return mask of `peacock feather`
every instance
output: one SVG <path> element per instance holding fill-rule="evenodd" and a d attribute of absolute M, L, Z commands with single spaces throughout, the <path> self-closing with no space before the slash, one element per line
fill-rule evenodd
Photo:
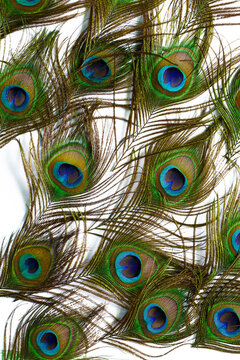
<path fill-rule="evenodd" d="M 53 55 L 53 49 L 56 45 L 57 37 L 57 32 L 48 32 L 44 31 L 35 35 L 32 40 L 19 51 L 2 61 L 0 83 L 0 120 L 1 124 L 0 133 L 0 147 L 4 146 L 7 142 L 19 135 L 26 132 L 35 130 L 57 120 L 59 116 L 56 112 L 56 104 L 59 103 L 59 97 L 65 87 L 59 66 L 50 67 L 49 64 Z M 60 112 L 66 107 L 67 97 L 58 107 Z M 58 89 L 54 90 L 55 86 L 56 76 L 58 77 Z"/>
<path fill-rule="evenodd" d="M 98 291 L 110 292 L 112 298 L 114 292 L 116 299 L 121 299 L 121 302 L 126 302 L 126 299 L 132 299 L 137 296 L 147 284 L 155 279 L 163 279 L 170 276 L 171 277 L 178 273 L 186 264 L 179 259 L 168 256 L 162 249 L 168 243 L 167 236 L 170 236 L 165 231 L 165 240 L 161 239 L 159 235 L 157 240 L 152 236 L 146 232 L 145 226 L 140 217 L 137 224 L 132 223 L 131 230 L 124 227 L 120 217 L 118 217 L 107 222 L 105 231 L 100 228 L 95 228 L 94 233 L 96 240 L 99 238 L 97 251 L 86 265 L 81 274 L 81 278 L 90 291 L 98 289 Z M 129 217 L 127 222 L 129 223 L 137 218 L 136 214 Z M 97 231 L 99 233 L 96 238 Z M 162 246 L 158 245 L 162 242 Z"/>
<path fill-rule="evenodd" d="M 196 339 L 196 346 L 202 346 L 234 353 L 239 351 L 239 311 L 238 288 L 239 285 L 238 276 L 234 276 L 230 268 L 218 277 L 218 279 L 211 281 L 206 287 L 206 295 L 202 297 L 201 304 L 201 310 L 205 316 L 199 319 L 199 324 Z"/>
<path fill-rule="evenodd" d="M 75 271 L 79 272 L 82 266 L 82 262 L 83 250 L 77 248 L 77 236 L 78 232 L 60 230 L 60 228 L 54 231 L 44 231 L 39 223 L 33 225 L 31 229 L 27 232 L 20 231 L 8 241 L 8 247 L 2 255 L 2 270 L 1 285 L 2 289 L 10 289 L 15 291 L 17 297 L 20 291 L 22 293 L 30 291 L 31 293 L 49 290 L 54 288 L 61 287 L 71 282 L 74 277 L 70 266 L 74 266 Z M 79 251 L 79 255 L 76 257 L 76 251 Z M 11 291 L 13 297 L 15 292 Z"/>
<path fill-rule="evenodd" d="M 12 339 L 15 345 L 14 351 L 8 349 L 4 354 L 4 358 L 17 359 L 15 358 L 29 359 L 33 357 L 37 359 L 70 359 L 74 357 L 84 355 L 88 349 L 95 344 L 103 331 L 101 327 L 96 331 L 93 326 L 94 321 L 97 322 L 101 316 L 102 307 L 96 307 L 93 309 L 86 307 L 80 311 L 73 310 L 71 304 L 60 309 L 56 306 L 50 307 L 43 305 L 33 305 L 29 313 L 22 318 L 22 324 L 18 329 L 16 336 Z M 107 323 L 104 325 L 107 327 Z"/>
<path fill-rule="evenodd" d="M 19 163 L 11 174 L 17 181 L 25 207 L 22 222 L 2 237 L 0 249 L 0 298 L 12 300 L 13 307 L 4 327 L 2 354 L 4 360 L 35 359 L 104 359 L 112 357 L 104 353 L 105 346 L 120 355 L 145 359 L 161 356 L 183 345 L 239 353 L 240 331 L 239 267 L 240 227 L 239 161 L 240 71 L 239 41 L 227 43 L 219 30 L 229 28 L 240 13 L 238 2 L 201 0 L 196 2 L 177 0 L 0 0 L 0 155 L 7 150 L 11 167 L 10 147 L 16 142 Z M 1 178 L 6 175 L 3 167 Z M 17 40 L 18 30 L 22 36 Z"/>

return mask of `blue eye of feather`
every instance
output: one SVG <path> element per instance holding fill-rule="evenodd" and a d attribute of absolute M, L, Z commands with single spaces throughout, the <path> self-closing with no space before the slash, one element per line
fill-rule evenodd
<path fill-rule="evenodd" d="M 232 238 L 233 239 L 231 239 L 234 250 L 238 253 L 240 249 L 240 229 L 238 229 L 233 233 Z"/>
<path fill-rule="evenodd" d="M 112 73 L 106 61 L 101 58 L 99 58 L 94 56 L 85 60 L 83 64 L 82 73 L 86 78 L 92 81 L 97 83 L 101 83 L 105 81 L 110 77 Z"/>
<path fill-rule="evenodd" d="M 82 182 L 84 175 L 83 177 L 83 172 L 77 167 L 71 164 L 65 162 L 59 161 L 57 162 L 56 162 L 53 168 L 53 173 L 54 177 L 66 187 L 70 188 L 74 188 L 78 186 Z"/>
<path fill-rule="evenodd" d="M 32 280 L 36 279 L 41 275 L 42 271 L 41 267 L 38 261 L 33 255 L 29 253 L 26 253 L 22 255 L 19 260 L 19 269 L 22 275 L 27 279 Z"/>
<path fill-rule="evenodd" d="M 156 303 L 152 303 L 147 306 L 146 307 L 143 312 L 143 318 L 146 323 L 148 331 L 152 333 L 159 333 L 166 329 L 168 323 L 166 314 L 164 310 L 157 304 Z"/>
<path fill-rule="evenodd" d="M 228 337 L 233 337 L 239 334 L 240 334 L 240 320 L 238 314 L 231 308 L 226 307 L 217 311 L 214 315 L 214 322 L 216 327 L 221 334 Z"/>
<path fill-rule="evenodd" d="M 118 255 L 115 260 L 115 267 L 116 273 L 120 280 L 125 283 L 133 283 L 139 280 L 141 276 L 142 270 L 142 265 L 141 260 L 137 253 L 130 251 L 124 251 L 119 254 Z"/>
<path fill-rule="evenodd" d="M 178 68 L 174 66 L 163 66 L 158 73 L 158 81 L 162 88 L 168 91 L 172 92 L 176 92 L 182 89 L 184 86 L 186 82 L 186 77 L 184 73 Z"/>
<path fill-rule="evenodd" d="M 188 184 L 187 178 L 186 177 L 177 167 L 172 165 L 167 165 L 162 171 L 159 177 L 159 180 L 162 187 L 166 192 L 168 194 L 172 196 L 177 196 L 183 193 L 186 188 L 187 188 Z"/>
<path fill-rule="evenodd" d="M 3 90 L 1 94 L 1 100 L 4 106 L 10 110 L 16 112 L 20 112 L 26 109 L 30 102 L 30 96 L 28 92 L 26 90 L 19 86 L 11 85 L 7 85 Z"/>
<path fill-rule="evenodd" d="M 59 348 L 59 343 L 57 335 L 52 331 L 50 330 L 43 330 L 37 335 L 36 340 L 37 345 L 43 354 L 50 356 L 56 355 L 59 351 L 60 347 Z"/>
<path fill-rule="evenodd" d="M 17 3 L 24 6 L 30 6 L 28 7 L 34 6 L 40 3 L 41 0 L 16 0 Z"/>

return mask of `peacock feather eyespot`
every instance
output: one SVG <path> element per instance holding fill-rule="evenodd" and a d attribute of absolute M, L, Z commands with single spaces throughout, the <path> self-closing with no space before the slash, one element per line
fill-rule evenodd
<path fill-rule="evenodd" d="M 210 328 L 212 333 L 216 336 L 222 338 L 223 340 L 227 340 L 231 339 L 233 340 L 237 339 L 239 342 L 240 336 L 240 305 L 232 303 L 225 303 L 219 304 L 214 306 L 210 311 L 208 315 L 208 324 Z"/>
<path fill-rule="evenodd" d="M 151 255 L 141 250 L 135 248 L 129 247 L 116 248 L 111 254 L 110 259 L 110 270 L 112 275 L 116 282 L 123 286 L 128 288 L 138 286 L 148 279 L 152 277 L 156 272 L 158 268 L 158 264 L 155 258 Z"/>
<path fill-rule="evenodd" d="M 240 249 L 240 225 L 236 225 L 231 229 L 230 229 L 227 236 L 228 240 L 228 244 L 231 252 L 234 256 L 235 258 L 238 254 Z"/>
<path fill-rule="evenodd" d="M 46 246 L 29 246 L 25 247 L 20 250 L 14 255 L 12 265 L 12 269 L 14 276 L 21 285 L 29 287 L 36 287 L 40 285 L 45 281 L 52 266 L 53 260 L 53 254 L 52 249 Z"/>
<path fill-rule="evenodd" d="M 121 281 L 133 283 L 139 280 L 142 270 L 142 263 L 140 257 L 134 252 L 129 251 L 131 252 L 124 251 L 118 255 L 115 261 L 115 265 L 116 273 Z"/>
<path fill-rule="evenodd" d="M 34 13 L 39 11 L 47 4 L 48 0 L 7 0 L 11 5 L 14 9 L 20 13 L 26 14 L 30 13 Z"/>
<path fill-rule="evenodd" d="M 186 188 L 188 184 L 187 178 L 186 177 L 182 171 L 177 167 L 172 165 L 167 165 L 161 172 L 159 176 L 159 180 L 162 187 L 166 192 L 167 193 L 172 196 L 177 196 L 183 193 Z"/>
<path fill-rule="evenodd" d="M 114 84 L 115 87 L 121 81 L 127 73 L 128 74 L 130 69 L 128 57 L 125 52 L 120 49 L 113 47 L 109 46 L 107 47 L 103 47 L 97 48 L 93 50 L 88 53 L 86 58 L 81 57 L 76 59 L 73 65 L 73 69 L 76 75 L 77 82 L 81 85 L 85 85 L 88 87 L 94 87 L 103 88 Z M 116 77 L 118 78 L 118 82 L 116 84 Z"/>
<path fill-rule="evenodd" d="M 161 333 L 167 326 L 167 317 L 165 312 L 158 304 L 154 302 L 146 306 L 143 312 L 143 318 L 146 324 L 147 328 L 148 331 L 152 333 Z"/>
<path fill-rule="evenodd" d="M 54 188 L 57 195 L 61 196 L 68 195 L 73 195 L 78 194 L 84 191 L 86 187 L 88 182 L 89 172 L 89 156 L 86 150 L 82 146 L 73 144 L 68 146 L 64 147 L 52 156 L 48 162 L 46 168 L 47 175 L 50 182 Z"/>
<path fill-rule="evenodd" d="M 36 341 L 37 345 L 40 349 L 45 355 L 56 355 L 59 351 L 59 343 L 58 338 L 56 334 L 50 330 L 44 330 L 37 334 Z"/>
<path fill-rule="evenodd" d="M 104 82 L 110 77 L 112 73 L 108 65 L 107 61 L 101 58 L 94 56 L 92 56 L 84 61 L 81 72 L 82 72 L 83 77 L 91 82 L 98 84 L 100 84 Z"/>
<path fill-rule="evenodd" d="M 141 306 L 138 313 L 138 320 L 142 331 L 145 336 L 149 338 L 157 339 L 163 337 L 172 330 L 172 329 L 181 316 L 181 306 L 175 297 L 170 294 L 164 294 L 161 296 L 155 297 L 150 299 Z"/>
<path fill-rule="evenodd" d="M 176 202 L 183 199 L 190 189 L 196 177 L 196 165 L 192 156 L 187 154 L 177 155 L 171 159 L 168 160 L 155 169 L 154 185 L 159 193 L 161 193 L 165 197 L 167 201 Z"/>
<path fill-rule="evenodd" d="M 29 69 L 25 68 L 20 68 L 10 73 L 1 80 L 0 85 L 0 108 L 2 112 L 6 115 L 7 114 L 13 117 L 18 118 L 28 115 L 33 109 L 35 105 L 36 99 L 38 94 L 37 85 L 37 80 L 34 72 Z"/>
<path fill-rule="evenodd" d="M 151 76 L 151 83 L 154 90 L 165 95 L 166 96 L 171 98 L 181 96 L 185 94 L 192 83 L 194 70 L 196 62 L 196 57 L 194 53 L 189 49 L 185 48 L 178 48 L 180 49 L 175 49 L 160 60 L 156 63 L 153 69 Z"/>
<path fill-rule="evenodd" d="M 23 277 L 24 277 L 27 279 L 35 279 L 39 277 L 42 273 L 41 265 L 35 256 L 29 253 L 25 253 L 27 254 L 23 254 L 19 260 L 18 266 L 21 273 Z"/>
<path fill-rule="evenodd" d="M 158 81 L 162 88 L 170 92 L 176 92 L 182 89 L 186 82 L 186 76 L 178 67 L 174 66 L 163 66 L 158 73 Z"/>
<path fill-rule="evenodd" d="M 36 357 L 43 359 L 60 359 L 69 348 L 71 344 L 72 340 L 72 329 L 70 325 L 66 323 L 57 322 L 52 324 L 45 324 L 34 329 L 30 332 L 29 341 L 29 347 L 33 352 Z"/>

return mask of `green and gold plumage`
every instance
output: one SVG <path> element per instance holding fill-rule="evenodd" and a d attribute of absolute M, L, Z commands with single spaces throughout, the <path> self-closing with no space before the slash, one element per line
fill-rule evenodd
<path fill-rule="evenodd" d="M 59 64 L 53 67 L 49 66 L 53 55 L 53 48 L 57 46 L 55 43 L 57 40 L 58 32 L 48 32 L 44 30 L 34 36 L 31 41 L 20 50 L 16 51 L 9 59 L 9 55 L 1 64 L 0 75 L 0 146 L 3 146 L 12 139 L 24 133 L 38 129 L 58 120 L 60 112 L 66 109 L 67 96 L 64 101 L 59 102 L 59 97 L 65 86 L 64 81 Z M 59 88 L 56 89 L 55 82 L 57 81 Z M 56 105 L 58 108 L 58 113 L 56 110 Z M 56 75 L 57 69 L 59 73 Z"/>
<path fill-rule="evenodd" d="M 239 299 L 239 284 L 238 277 L 234 276 L 234 272 L 228 269 L 215 280 L 211 281 L 206 288 L 206 295 L 202 299 L 199 311 L 201 311 L 199 318 L 198 330 L 197 332 L 195 345 L 228 352 L 235 353 L 239 353 L 239 331 L 240 327 L 239 320 L 240 316 Z"/>
<path fill-rule="evenodd" d="M 6 322 L 2 348 L 4 360 L 40 360 L 105 359 L 104 347 L 108 345 L 115 354 L 124 350 L 124 355 L 144 360 L 162 355 L 185 344 L 239 354 L 240 333 L 239 262 L 240 237 L 239 152 L 240 72 L 239 40 L 227 44 L 219 29 L 228 29 L 240 13 L 239 4 L 221 1 L 143 0 L 0 0 L 0 152 L 10 149 L 14 141 L 18 146 L 18 153 L 12 175 L 21 191 L 25 209 L 21 226 L 2 236 L 0 251 L 0 297 L 13 299 L 13 309 Z M 13 193 L 10 183 L 2 189 L 2 207 L 5 211 L 4 195 Z M 23 304 L 28 308 L 21 317 L 16 317 Z M 3 210 L 1 224 L 8 222 Z M 9 167 L 13 166 L 9 150 Z M 1 179 L 7 175 L 2 167 Z M 15 40 L 19 30 L 23 36 Z"/>
<path fill-rule="evenodd" d="M 53 308 L 45 305 L 33 305 L 29 312 L 22 317 L 22 323 L 13 339 L 13 341 L 16 347 L 13 351 L 5 352 L 5 356 L 9 356 L 10 359 L 14 359 L 18 356 L 22 359 L 28 359 L 32 358 L 41 359 L 70 359 L 79 356 L 84 355 L 89 347 L 93 346 L 97 341 L 100 335 L 95 332 L 92 323 L 101 312 L 101 308 L 97 307 L 92 311 L 86 306 L 79 311 L 71 307 L 71 304 L 60 307 L 61 309 L 57 307 Z M 99 326 L 99 333 L 101 332 Z"/>

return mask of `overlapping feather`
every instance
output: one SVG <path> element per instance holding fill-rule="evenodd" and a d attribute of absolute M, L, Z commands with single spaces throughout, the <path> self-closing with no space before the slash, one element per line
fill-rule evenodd
<path fill-rule="evenodd" d="M 23 318 L 12 337 L 12 313 L 6 327 L 3 359 L 71 359 L 88 355 L 89 348 L 102 342 L 142 358 L 151 357 L 151 349 L 159 355 L 162 348 L 184 344 L 192 335 L 195 339 L 192 345 L 239 353 L 240 310 L 239 287 L 239 177 L 236 157 L 239 140 L 239 50 L 225 54 L 223 41 L 216 36 L 217 20 L 226 21 L 240 12 L 232 3 L 211 1 L 185 2 L 181 1 L 141 0 L 55 2 L 2 0 L 0 13 L 2 38 L 7 41 L 7 34 L 28 27 L 60 23 L 85 12 L 84 25 L 75 37 L 61 42 L 59 31 L 40 30 L 23 48 L 12 54 L 5 54 L 0 71 L 0 148 L 13 139 L 17 139 L 28 186 L 29 204 L 21 229 L 3 241 L 1 248 L 0 295 L 34 303 L 30 313 Z M 236 168 L 236 183 L 225 193 L 215 196 L 219 182 Z M 30 132 L 29 149 L 17 136 Z M 120 309 L 116 314 L 105 309 L 110 302 Z M 216 51 L 211 45 L 214 38 L 219 40 Z M 147 346 L 143 352 L 138 347 L 143 344 Z"/>

